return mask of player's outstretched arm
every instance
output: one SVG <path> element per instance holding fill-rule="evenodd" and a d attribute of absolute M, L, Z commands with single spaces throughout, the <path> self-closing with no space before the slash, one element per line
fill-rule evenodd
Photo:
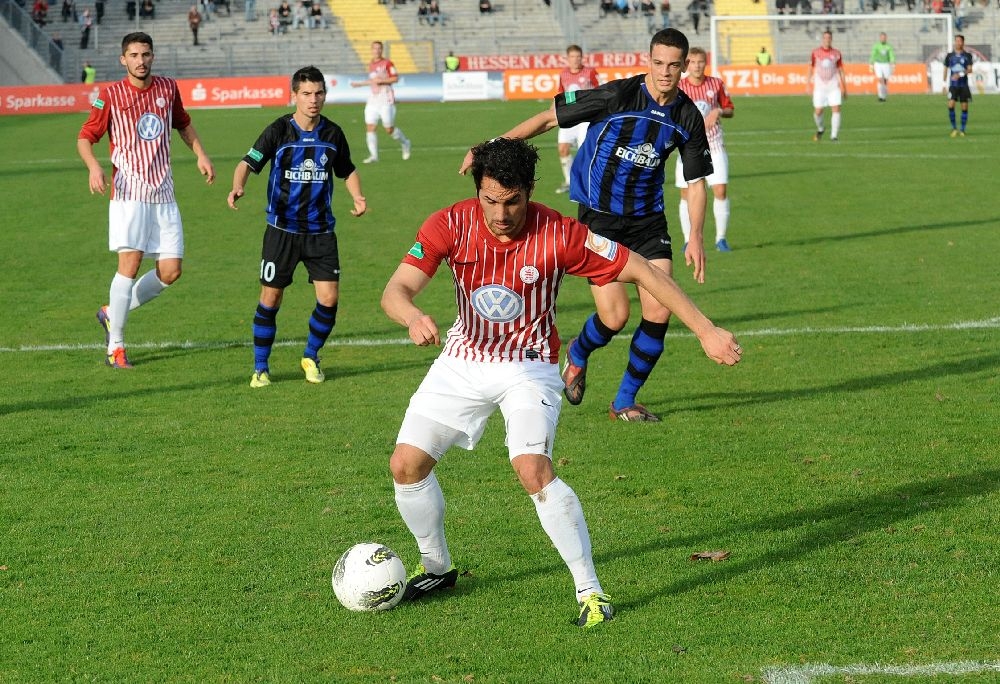
<path fill-rule="evenodd" d="M 527 140 L 558 126 L 554 102 L 551 107 L 522 122 L 507 132 L 497 137 L 503 138 Z M 464 175 L 472 165 L 472 153 L 470 149 L 467 153 L 459 170 L 460 174 Z"/>
<path fill-rule="evenodd" d="M 665 271 L 654 266 L 646 259 L 635 253 L 630 253 L 629 260 L 617 279 L 622 282 L 633 282 L 645 289 L 682 321 L 685 325 L 695 333 L 706 355 L 717 363 L 731 366 L 741 361 L 742 349 L 732 333 L 713 324 Z"/>
<path fill-rule="evenodd" d="M 438 328 L 432 317 L 421 310 L 414 304 L 414 299 L 431 280 L 422 270 L 406 263 L 399 265 L 387 284 L 382 295 L 381 304 L 383 310 L 391 320 L 407 327 L 410 338 L 417 346 L 440 345 L 440 338 Z"/>
<path fill-rule="evenodd" d="M 234 210 L 239 210 L 235 203 L 244 195 L 246 182 L 249 178 L 251 172 L 251 168 L 245 161 L 241 160 L 235 168 L 232 187 L 227 199 L 229 207 Z"/>

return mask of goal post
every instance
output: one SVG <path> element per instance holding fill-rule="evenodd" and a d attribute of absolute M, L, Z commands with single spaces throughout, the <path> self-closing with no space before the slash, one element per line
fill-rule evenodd
<path fill-rule="evenodd" d="M 951 49 L 954 32 L 951 14 L 820 14 L 802 13 L 778 15 L 737 16 L 716 15 L 711 17 L 710 32 L 711 61 L 714 69 L 725 66 L 756 64 L 756 56 L 763 46 L 771 53 L 774 65 L 809 65 L 811 51 L 819 46 L 822 32 L 829 29 L 834 35 L 833 46 L 842 52 L 845 64 L 868 64 L 872 47 L 881 32 L 887 33 L 896 55 L 897 64 L 927 63 L 931 56 L 944 49 L 945 53 Z"/>

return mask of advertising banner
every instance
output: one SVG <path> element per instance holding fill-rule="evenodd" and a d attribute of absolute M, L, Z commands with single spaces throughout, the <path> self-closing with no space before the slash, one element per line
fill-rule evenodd
<path fill-rule="evenodd" d="M 547 53 L 530 55 L 499 55 L 465 56 L 460 57 L 460 70 L 465 71 L 481 70 L 486 71 L 563 69 L 567 63 L 565 53 Z M 648 61 L 648 52 L 595 52 L 584 55 L 584 65 L 599 69 L 623 69 L 643 72 Z"/>
<path fill-rule="evenodd" d="M 747 65 L 743 66 L 725 66 L 712 70 L 712 74 L 722 78 L 730 95 L 806 95 L 812 92 L 808 78 L 808 65 L 772 65 L 768 66 Z M 889 87 L 892 94 L 929 92 L 927 77 L 928 64 L 896 64 Z M 867 64 L 846 64 L 844 68 L 848 95 L 876 94 L 877 80 Z"/>
<path fill-rule="evenodd" d="M 510 70 L 504 72 L 504 86 L 505 98 L 509 100 L 538 99 L 548 99 L 554 96 L 558 90 L 558 77 L 560 69 L 544 69 Z M 616 68 L 596 68 L 599 82 L 603 84 L 610 80 L 622 79 L 638 74 L 645 73 L 646 69 L 638 66 L 632 69 Z"/>

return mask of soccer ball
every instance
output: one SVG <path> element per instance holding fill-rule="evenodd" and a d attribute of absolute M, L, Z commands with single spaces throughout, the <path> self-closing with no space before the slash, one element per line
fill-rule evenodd
<path fill-rule="evenodd" d="M 395 552 L 383 545 L 376 543 L 359 543 L 348 549 L 335 564 L 332 575 L 332 587 L 337 598 L 343 606 L 353 611 L 367 611 L 388 610 L 394 607 L 401 601 L 406 583 L 406 570 L 400 558 Z"/>

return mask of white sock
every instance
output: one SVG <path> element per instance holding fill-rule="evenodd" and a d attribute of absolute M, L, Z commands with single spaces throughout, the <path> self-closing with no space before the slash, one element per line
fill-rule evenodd
<path fill-rule="evenodd" d="M 566 186 L 570 184 L 571 175 L 571 168 L 573 160 L 573 155 L 571 154 L 564 157 L 560 157 L 560 162 Z"/>
<path fill-rule="evenodd" d="M 814 113 L 814 121 L 818 132 L 824 131 L 823 122 L 823 116 L 822 112 L 818 113 Z"/>
<path fill-rule="evenodd" d="M 603 593 L 594 568 L 590 538 L 582 507 L 574 491 L 562 479 L 556 478 L 539 492 L 531 496 L 543 528 L 572 574 L 576 589 L 578 600 L 594 592 Z"/>
<path fill-rule="evenodd" d="M 716 243 L 726 238 L 730 213 L 730 206 L 728 198 L 724 199 L 715 198 L 713 204 L 713 211 L 716 227 Z"/>
<path fill-rule="evenodd" d="M 370 157 L 378 159 L 378 140 L 376 132 L 366 132 L 366 141 Z"/>
<path fill-rule="evenodd" d="M 878 92 L 878 97 L 885 99 L 887 98 L 887 85 L 879 81 L 877 88 Z"/>
<path fill-rule="evenodd" d="M 116 272 L 110 286 L 108 310 L 110 333 L 107 353 L 112 353 L 116 348 L 124 347 L 124 330 L 130 308 L 132 296 L 132 291 L 135 280 Z"/>
<path fill-rule="evenodd" d="M 691 230 L 691 225 L 690 216 L 688 212 L 688 203 L 686 199 L 681 199 L 679 203 L 679 217 L 685 245 L 689 241 Z"/>
<path fill-rule="evenodd" d="M 131 296 L 130 311 L 142 305 L 155 298 L 169 286 L 158 279 L 155 269 L 149 271 L 136 281 L 132 290 Z"/>
<path fill-rule="evenodd" d="M 409 143 L 409 141 L 407 138 L 399 128 L 395 128 L 391 136 L 395 140 L 401 143 L 401 145 L 405 145 Z"/>
<path fill-rule="evenodd" d="M 833 112 L 831 116 L 831 138 L 836 138 L 838 137 L 841 121 L 841 112 Z"/>
<path fill-rule="evenodd" d="M 404 485 L 394 483 L 396 505 L 404 522 L 414 537 L 421 555 L 421 561 L 427 571 L 436 574 L 441 574 L 447 571 L 452 563 L 444 532 L 445 503 L 442 490 L 433 472 L 420 482 Z"/>

